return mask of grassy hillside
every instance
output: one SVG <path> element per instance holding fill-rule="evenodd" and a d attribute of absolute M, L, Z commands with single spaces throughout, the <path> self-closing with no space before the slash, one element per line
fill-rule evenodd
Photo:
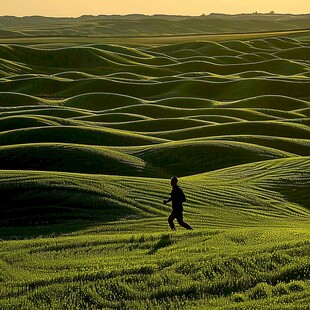
<path fill-rule="evenodd" d="M 285 36 L 247 37 L 239 33 L 209 41 L 192 37 L 170 38 L 170 44 L 156 44 L 149 38 L 123 39 L 124 44 L 104 44 L 95 40 L 89 45 L 75 45 L 67 38 L 58 48 L 47 48 L 53 40 L 46 38 L 43 45 L 0 44 L 0 309 L 280 309 L 308 309 L 310 301 L 309 227 L 310 211 L 310 154 L 309 149 L 310 73 L 310 41 Z M 237 32 L 248 20 L 246 16 L 225 17 L 214 15 L 204 18 L 161 17 L 159 29 L 159 19 L 140 16 L 102 18 L 82 17 L 77 20 L 62 19 L 62 28 L 56 28 L 54 19 L 46 20 L 47 30 L 36 30 L 43 18 L 19 19 L 20 25 L 32 24 L 19 35 L 24 36 L 57 32 L 70 34 L 76 23 L 88 23 L 91 34 L 99 22 L 107 32 L 109 23 L 117 23 L 117 34 L 128 33 L 131 24 L 133 33 L 143 24 L 145 31 L 156 31 L 159 35 L 170 24 L 190 26 L 189 31 L 198 32 L 201 26 L 215 26 L 224 18 L 222 32 L 235 25 Z M 184 208 L 184 218 L 195 230 L 186 231 L 176 224 L 177 232 L 171 232 L 166 220 L 172 207 L 161 202 L 171 191 L 168 179 L 176 174 L 187 198 Z M 280 17 L 253 16 L 253 26 L 268 27 L 286 27 L 284 16 Z M 286 20 L 300 26 L 306 23 L 301 17 L 285 16 Z M 0 18 L 0 24 L 10 25 L 8 31 L 17 23 L 15 18 Z"/>
<path fill-rule="evenodd" d="M 58 36 L 62 37 L 71 36 L 140 36 L 151 35 L 155 36 L 162 35 L 195 34 L 204 33 L 237 33 L 248 32 L 275 31 L 293 29 L 303 29 L 310 28 L 309 15 L 271 14 L 253 14 L 231 15 L 212 14 L 207 16 L 194 17 L 188 16 L 171 16 L 161 15 L 147 16 L 141 15 L 113 16 L 83 16 L 79 18 L 52 18 L 36 16 L 24 17 L 20 18 L 7 16 L 0 17 L 0 24 L 6 31 L 0 32 L 2 38 L 12 37 L 43 36 Z"/>

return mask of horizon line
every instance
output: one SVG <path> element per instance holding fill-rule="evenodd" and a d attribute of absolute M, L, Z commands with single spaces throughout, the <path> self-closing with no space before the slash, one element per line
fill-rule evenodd
<path fill-rule="evenodd" d="M 229 13 L 212 12 L 214 13 L 195 15 L 171 14 L 160 13 L 150 14 L 137 13 L 121 14 L 114 13 L 116 14 L 100 14 L 96 15 L 90 14 L 85 14 L 77 16 L 69 16 L 65 15 L 63 16 L 41 15 L 7 15 L 9 14 L 4 15 L 0 15 L 0 19 L 2 17 L 29 18 L 33 17 L 56 18 L 70 18 L 75 19 L 73 18 L 90 17 L 99 17 L 103 16 L 108 17 L 119 16 L 117 17 L 136 16 L 154 17 L 159 16 L 165 16 L 170 17 L 168 16 L 177 17 L 201 17 L 205 16 L 206 17 L 212 15 L 238 16 L 239 15 L 266 15 L 274 16 L 285 15 L 299 16 L 306 15 L 310 15 L 310 12 L 306 13 L 281 13 L 273 12 L 275 13 L 267 12 L 245 12 L 233 14 Z"/>

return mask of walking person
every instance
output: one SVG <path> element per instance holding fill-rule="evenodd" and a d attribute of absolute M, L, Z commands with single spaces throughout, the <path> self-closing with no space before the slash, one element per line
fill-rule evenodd
<path fill-rule="evenodd" d="M 170 181 L 171 181 L 172 190 L 170 194 L 171 197 L 163 200 L 163 203 L 166 204 L 171 201 L 172 201 L 172 211 L 169 217 L 168 218 L 168 222 L 170 226 L 171 229 L 175 231 L 176 229 L 174 224 L 174 220 L 176 219 L 180 226 L 192 231 L 192 227 L 185 222 L 183 220 L 183 202 L 187 201 L 183 191 L 178 185 L 178 180 L 176 176 L 173 177 L 172 177 Z"/>

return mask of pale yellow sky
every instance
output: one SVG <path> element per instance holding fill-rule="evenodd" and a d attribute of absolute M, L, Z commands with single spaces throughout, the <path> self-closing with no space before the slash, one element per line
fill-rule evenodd
<path fill-rule="evenodd" d="M 104 14 L 108 15 L 113 14 L 126 14 L 139 13 L 152 15 L 153 14 L 166 14 L 195 15 L 208 14 L 214 12 L 228 13 L 233 14 L 237 13 L 268 12 L 272 10 L 278 13 L 310 13 L 310 0 L 209 0 L 116 0 L 0 0 L 0 15 L 8 15 L 23 16 L 32 15 L 55 16 L 79 16 L 87 14 L 97 15 Z"/>

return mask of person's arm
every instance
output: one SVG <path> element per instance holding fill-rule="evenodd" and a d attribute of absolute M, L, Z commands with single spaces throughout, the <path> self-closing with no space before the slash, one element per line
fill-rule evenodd
<path fill-rule="evenodd" d="M 171 197 L 167 199 L 165 199 L 164 198 L 163 203 L 166 204 L 170 202 L 171 200 L 172 202 L 172 198 Z"/>
<path fill-rule="evenodd" d="M 170 198 L 166 199 L 163 200 L 163 204 L 166 204 L 170 202 L 171 200 L 172 202 L 172 191 L 170 194 Z"/>

